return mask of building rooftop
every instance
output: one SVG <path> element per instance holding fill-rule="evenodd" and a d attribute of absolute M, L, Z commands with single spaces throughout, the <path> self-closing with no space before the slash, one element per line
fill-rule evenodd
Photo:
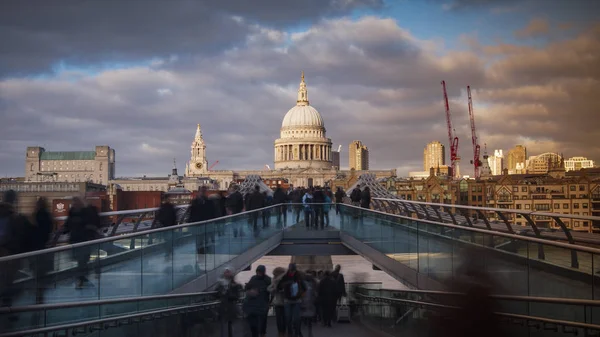
<path fill-rule="evenodd" d="M 42 152 L 40 156 L 40 160 L 95 160 L 96 155 L 96 151 L 62 151 L 60 152 Z"/>

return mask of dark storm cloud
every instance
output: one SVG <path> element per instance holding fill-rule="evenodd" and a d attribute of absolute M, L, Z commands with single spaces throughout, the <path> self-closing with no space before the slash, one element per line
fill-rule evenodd
<path fill-rule="evenodd" d="M 170 55 L 213 54 L 243 41 L 247 33 L 247 25 L 232 17 L 238 16 L 266 24 L 281 26 L 316 20 L 322 17 L 343 14 L 364 6 L 381 7 L 381 0 L 326 0 L 292 1 L 273 0 L 239 1 L 186 0 L 176 1 L 149 0 L 95 1 L 64 0 L 60 1 L 28 0 L 5 0 L 0 2 L 0 75 L 22 76 L 49 71 L 55 63 L 62 61 L 77 65 L 86 65 L 101 62 L 138 62 L 157 57 L 166 57 Z"/>

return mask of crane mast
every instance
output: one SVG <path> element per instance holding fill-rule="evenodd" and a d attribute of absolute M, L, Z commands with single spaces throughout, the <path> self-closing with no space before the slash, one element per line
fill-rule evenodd
<path fill-rule="evenodd" d="M 458 146 L 459 138 L 453 135 L 453 131 L 450 111 L 448 98 L 445 80 L 440 83 L 442 84 L 444 101 L 448 132 L 448 136 L 450 149 L 450 156 L 452 173 L 452 177 L 457 178 L 457 173 L 456 169 L 460 158 L 458 154 Z"/>
<path fill-rule="evenodd" d="M 475 179 L 480 179 L 480 167 L 482 163 L 480 159 L 480 146 L 478 143 L 475 124 L 473 108 L 470 86 L 467 86 L 468 104 L 468 108 L 470 120 L 472 138 L 473 152 L 474 156 L 471 162 L 474 166 L 474 171 Z"/>

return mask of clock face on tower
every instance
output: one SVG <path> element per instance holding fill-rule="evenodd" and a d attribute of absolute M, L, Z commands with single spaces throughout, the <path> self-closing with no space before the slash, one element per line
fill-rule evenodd
<path fill-rule="evenodd" d="M 196 165 L 196 168 L 201 169 L 202 167 L 202 163 L 196 163 L 195 167 Z"/>

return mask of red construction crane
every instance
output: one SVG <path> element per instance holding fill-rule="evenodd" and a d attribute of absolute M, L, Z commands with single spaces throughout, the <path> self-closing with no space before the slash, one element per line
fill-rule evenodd
<path fill-rule="evenodd" d="M 219 162 L 218 160 L 214 162 L 208 169 L 208 171 L 212 170 L 212 168 L 216 166 Z"/>
<path fill-rule="evenodd" d="M 480 157 L 480 146 L 478 143 L 475 124 L 473 108 L 470 86 L 467 86 L 468 102 L 468 106 L 470 121 L 472 136 L 473 151 L 474 155 L 473 160 L 470 161 L 474 166 L 474 171 L 475 179 L 480 179 L 480 171 L 479 169 L 482 164 Z"/>
<path fill-rule="evenodd" d="M 452 127 L 451 115 L 449 105 L 448 98 L 445 81 L 441 82 L 443 88 L 443 92 L 447 125 L 450 150 L 450 154 L 452 173 L 452 177 L 457 177 L 457 173 L 456 169 L 460 160 L 460 156 L 458 154 L 458 145 L 459 141 L 458 137 L 454 136 L 453 133 L 454 131 Z"/>

